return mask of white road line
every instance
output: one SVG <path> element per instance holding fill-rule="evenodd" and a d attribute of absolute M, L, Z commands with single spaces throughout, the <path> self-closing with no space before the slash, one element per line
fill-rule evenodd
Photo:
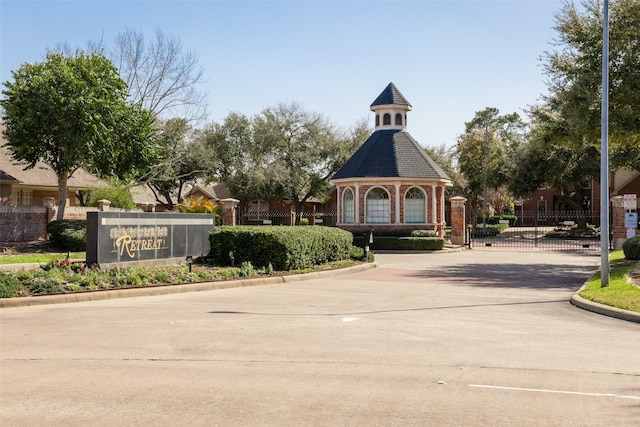
<path fill-rule="evenodd" d="M 525 388 L 514 387 L 496 386 L 488 385 L 468 384 L 469 387 L 480 388 L 503 390 L 516 391 L 536 392 L 540 393 L 563 394 L 586 396 L 601 397 L 607 397 L 625 399 L 640 400 L 640 396 L 630 396 L 620 395 L 609 393 L 593 393 L 570 391 L 556 390 Z"/>

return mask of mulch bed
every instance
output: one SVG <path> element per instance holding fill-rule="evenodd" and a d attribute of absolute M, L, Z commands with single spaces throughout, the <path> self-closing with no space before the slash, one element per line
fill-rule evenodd
<path fill-rule="evenodd" d="M 42 253 L 61 253 L 65 251 L 55 247 L 48 241 L 42 241 L 20 242 L 21 243 L 7 242 L 0 242 L 0 256 L 25 254 Z"/>

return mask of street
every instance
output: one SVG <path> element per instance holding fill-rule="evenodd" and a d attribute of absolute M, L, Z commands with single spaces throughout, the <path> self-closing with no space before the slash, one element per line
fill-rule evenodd
<path fill-rule="evenodd" d="M 0 426 L 128 426 L 132 425 L 281 426 L 635 426 L 640 424 L 640 325 L 591 313 L 572 306 L 568 299 L 599 266 L 598 256 L 541 252 L 465 251 L 429 254 L 376 254 L 377 267 L 363 272 L 301 282 L 100 301 L 0 309 Z"/>

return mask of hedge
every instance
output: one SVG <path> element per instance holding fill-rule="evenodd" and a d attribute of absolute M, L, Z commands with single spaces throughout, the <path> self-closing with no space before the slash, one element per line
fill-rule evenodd
<path fill-rule="evenodd" d="M 378 236 L 374 235 L 373 244 L 369 245 L 371 250 L 442 250 L 444 246 L 444 239 L 435 237 L 405 237 L 383 236 Z M 363 236 L 354 237 L 354 245 L 363 246 Z"/>
<path fill-rule="evenodd" d="M 255 267 L 267 267 L 270 263 L 275 270 L 291 270 L 307 268 L 332 261 L 349 259 L 350 249 L 352 245 L 352 237 L 351 233 L 333 227 L 294 227 L 272 226 L 220 226 L 212 230 L 209 237 L 211 249 L 210 256 L 217 265 L 230 265 L 230 259 L 229 254 L 232 250 L 236 265 L 249 260 Z"/>

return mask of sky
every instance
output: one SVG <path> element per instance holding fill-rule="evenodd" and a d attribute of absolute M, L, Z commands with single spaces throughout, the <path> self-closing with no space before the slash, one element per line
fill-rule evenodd
<path fill-rule="evenodd" d="M 88 42 L 101 40 L 107 49 L 112 47 L 115 36 L 127 28 L 141 32 L 150 40 L 157 29 L 182 41 L 184 50 L 196 53 L 205 78 L 199 89 L 208 92 L 208 122 L 222 122 L 231 111 L 250 116 L 281 103 L 300 103 L 305 110 L 322 114 L 329 120 L 345 130 L 365 117 L 373 128 L 374 117 L 369 106 L 389 83 L 393 82 L 414 108 L 408 114 L 408 132 L 423 146 L 452 146 L 476 112 L 488 107 L 497 107 L 502 114 L 516 112 L 525 117 L 527 108 L 538 103 L 547 91 L 542 59 L 545 53 L 556 49 L 555 15 L 562 9 L 563 0 L 502 0 L 320 1 L 293 0 L 233 1 L 210 0 L 188 1 L 62 1 L 0 0 L 0 82 L 4 84 L 22 64 L 43 61 L 48 49 L 61 45 L 85 48 Z"/>

